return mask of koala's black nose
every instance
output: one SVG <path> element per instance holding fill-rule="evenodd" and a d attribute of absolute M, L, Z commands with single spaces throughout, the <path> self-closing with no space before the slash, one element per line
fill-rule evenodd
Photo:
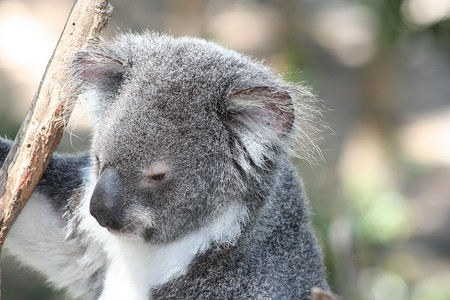
<path fill-rule="evenodd" d="M 113 230 L 118 231 L 124 228 L 125 221 L 123 216 L 124 214 L 124 210 L 122 198 L 123 188 L 123 182 L 119 174 L 114 169 L 106 169 L 100 177 L 96 185 L 90 201 L 90 213 L 97 221 L 101 226 Z"/>

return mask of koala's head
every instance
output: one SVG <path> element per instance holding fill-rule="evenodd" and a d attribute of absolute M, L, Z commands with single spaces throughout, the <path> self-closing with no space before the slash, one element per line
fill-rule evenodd
<path fill-rule="evenodd" d="M 98 181 L 90 201 L 90 212 L 100 225 L 114 232 L 133 234 L 155 243 L 172 241 L 212 221 L 230 206 L 238 204 L 248 210 L 251 216 L 264 201 L 264 197 L 270 189 L 279 163 L 288 157 L 294 135 L 300 137 L 302 147 L 309 148 L 307 136 L 313 115 L 310 104 L 312 97 L 306 88 L 286 83 L 261 64 L 235 52 L 227 50 L 212 43 L 192 38 L 176 38 L 152 33 L 139 35 L 125 33 L 112 42 L 104 42 L 90 50 L 79 52 L 73 62 L 74 73 L 80 81 L 80 92 L 93 109 L 95 124 L 92 152 Z"/>

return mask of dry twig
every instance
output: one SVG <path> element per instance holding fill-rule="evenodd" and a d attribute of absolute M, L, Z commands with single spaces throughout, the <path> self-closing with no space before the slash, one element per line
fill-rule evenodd
<path fill-rule="evenodd" d="M 313 295 L 312 300 L 341 300 L 339 297 L 328 291 L 323 290 L 319 288 L 315 287 L 314 289 L 313 287 L 312 293 Z"/>
<path fill-rule="evenodd" d="M 92 40 L 101 35 L 106 27 L 113 10 L 107 0 L 77 0 L 73 7 L 52 57 L 49 62 L 37 92 L 22 126 L 8 155 L 0 171 L 0 253 L 6 235 L 22 209 L 33 192 L 46 168 L 53 153 L 60 141 L 65 127 L 72 112 L 75 102 L 75 85 L 70 83 L 70 72 L 68 72 L 73 55 L 76 50 L 87 47 Z"/>

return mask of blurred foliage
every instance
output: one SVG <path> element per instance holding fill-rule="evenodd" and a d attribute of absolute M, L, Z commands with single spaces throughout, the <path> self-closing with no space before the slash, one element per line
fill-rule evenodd
<path fill-rule="evenodd" d="M 381 45 L 391 45 L 396 42 L 399 38 L 410 32 L 404 21 L 401 11 L 401 7 L 404 1 L 405 0 L 355 0 L 361 3 L 367 5 L 373 9 L 379 17 L 380 21 L 380 32 L 379 37 Z"/>
<path fill-rule="evenodd" d="M 333 289 L 347 300 L 434 299 L 445 300 L 450 299 L 448 286 L 450 272 L 441 272 L 435 267 L 426 267 L 428 276 L 423 277 L 424 267 L 427 263 L 438 264 L 444 260 L 443 269 L 448 263 L 449 256 L 431 257 L 426 262 L 417 257 L 417 251 L 423 255 L 421 246 L 417 249 L 418 237 L 411 195 L 411 190 L 418 190 L 417 183 L 436 172 L 436 166 L 421 164 L 405 158 L 398 148 L 395 132 L 402 114 L 401 107 L 396 105 L 394 88 L 397 56 L 401 51 L 401 46 L 410 41 L 424 39 L 432 42 L 434 46 L 450 54 L 450 21 L 448 17 L 433 23 L 419 26 L 410 23 L 404 16 L 404 0 L 352 0 L 351 2 L 370 8 L 378 18 L 378 30 L 375 56 L 370 62 L 358 68 L 364 76 L 359 79 L 363 91 L 359 100 L 366 115 L 359 116 L 370 120 L 378 127 L 378 136 L 366 130 L 362 133 L 367 135 L 369 140 L 378 140 L 375 144 L 355 150 L 350 156 L 353 161 L 355 172 L 341 171 L 342 157 L 337 159 L 336 169 L 329 166 L 326 171 L 313 170 L 309 173 L 306 165 L 299 164 L 312 202 L 314 214 L 314 225 L 325 248 L 326 262 L 330 275 L 330 283 Z M 366 164 L 374 147 L 383 153 L 371 168 L 362 168 L 357 165 Z M 290 63 L 303 67 L 305 63 L 293 54 Z M 362 160 L 354 154 L 366 152 L 370 150 Z M 357 141 L 360 145 L 367 141 L 363 139 Z M 387 158 L 389 167 L 383 166 L 386 162 Z M 306 66 L 312 61 L 307 60 Z M 299 54 L 304 55 L 303 49 Z M 351 159 L 347 164 L 352 165 Z M 338 176 L 335 172 L 341 172 Z M 338 182 L 331 178 L 337 178 Z"/>
<path fill-rule="evenodd" d="M 398 40 L 410 36 L 422 36 L 427 35 L 433 38 L 444 47 L 450 50 L 450 19 L 448 18 L 440 20 L 434 23 L 423 26 L 414 25 L 409 23 L 402 12 L 402 7 L 406 1 L 404 0 L 351 0 L 366 5 L 372 9 L 378 16 L 380 20 L 380 31 L 379 38 L 380 46 L 389 47 L 395 45 Z"/>
<path fill-rule="evenodd" d="M 11 98 L 11 92 L 10 83 L 8 79 L 0 69 L 0 89 L 1 93 L 0 98 L 0 127 L 3 131 L 1 133 L 2 137 L 14 138 L 16 133 L 19 129 L 20 125 L 19 121 L 12 117 L 10 113 L 12 109 L 12 102 L 7 100 Z"/>

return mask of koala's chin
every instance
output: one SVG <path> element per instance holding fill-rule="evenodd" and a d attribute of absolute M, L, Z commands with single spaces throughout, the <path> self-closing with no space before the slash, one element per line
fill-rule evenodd
<path fill-rule="evenodd" d="M 161 242 L 161 238 L 158 238 L 158 234 L 157 229 L 153 228 L 151 224 L 145 224 L 139 221 L 135 221 L 139 218 L 134 218 L 136 219 L 123 223 L 125 227 L 121 228 L 115 227 L 117 225 L 111 225 L 115 223 L 105 225 L 97 221 L 98 225 L 107 229 L 109 233 L 119 238 L 129 240 L 141 241 L 147 243 L 153 244 L 157 244 Z M 132 218 L 132 216 L 129 217 Z"/>
<path fill-rule="evenodd" d="M 147 231 L 151 231 L 151 229 L 149 230 L 144 226 L 138 222 L 128 221 L 130 222 L 120 222 L 120 223 L 113 219 L 108 219 L 104 216 L 95 215 L 94 218 L 96 218 L 98 225 L 108 230 L 109 233 L 119 237 L 130 239 L 142 239 L 147 240 L 147 235 L 148 237 Z"/>

